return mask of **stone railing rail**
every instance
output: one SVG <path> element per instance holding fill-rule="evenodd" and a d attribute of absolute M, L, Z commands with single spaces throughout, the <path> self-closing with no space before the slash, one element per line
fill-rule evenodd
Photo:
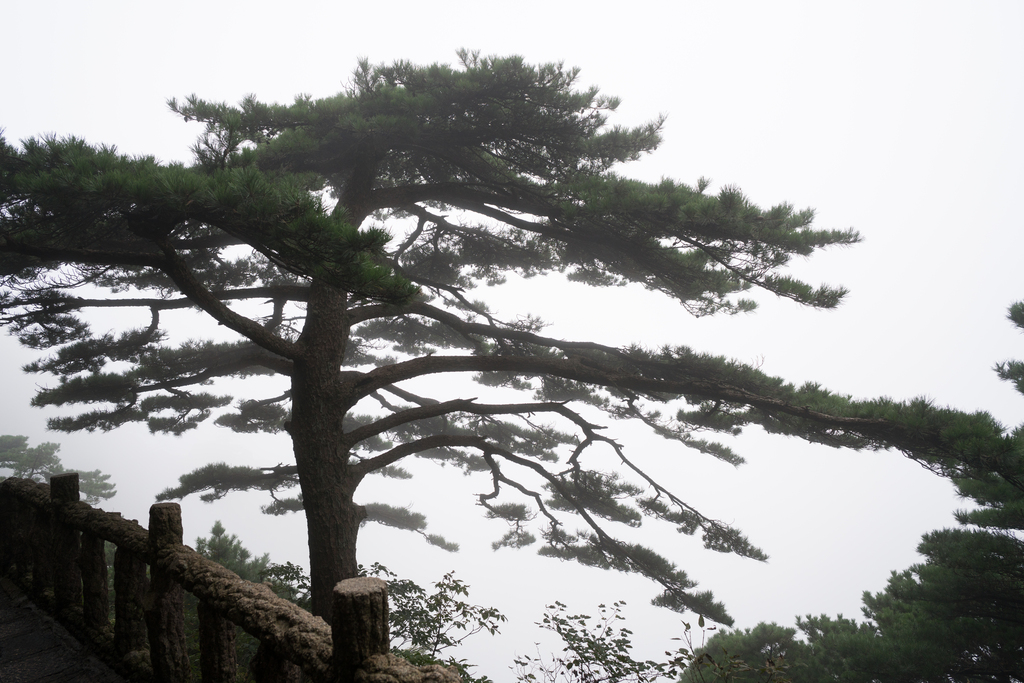
<path fill-rule="evenodd" d="M 235 624 L 261 641 L 252 669 L 258 683 L 298 683 L 301 671 L 315 683 L 383 683 L 458 682 L 455 671 L 436 666 L 413 667 L 389 653 L 386 583 L 376 578 L 358 578 L 340 582 L 334 590 L 332 625 L 274 594 L 267 585 L 248 582 L 184 545 L 180 506 L 173 503 L 154 504 L 150 510 L 149 530 L 115 512 L 106 512 L 79 501 L 78 474 L 52 476 L 50 485 L 10 477 L 0 485 L 0 571 L 21 580 L 44 603 L 51 599 L 56 614 L 132 680 L 151 678 L 160 683 L 192 680 L 184 633 L 183 588 L 198 598 L 200 665 L 203 683 L 235 682 Z M 109 620 L 108 573 L 104 541 L 114 544 L 114 624 Z"/>

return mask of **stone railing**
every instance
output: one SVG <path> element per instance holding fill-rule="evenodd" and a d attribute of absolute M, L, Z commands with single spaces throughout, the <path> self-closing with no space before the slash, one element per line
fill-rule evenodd
<path fill-rule="evenodd" d="M 261 641 L 251 669 L 258 683 L 297 683 L 302 675 L 318 683 L 383 683 L 458 682 L 455 671 L 437 666 L 413 667 L 389 653 L 386 583 L 376 578 L 355 578 L 335 586 L 332 625 L 274 594 L 268 586 L 249 582 L 184 545 L 180 506 L 169 502 L 151 506 L 148 531 L 134 521 L 122 519 L 119 513 L 99 510 L 79 501 L 78 474 L 53 476 L 49 485 L 11 477 L 0 484 L 0 572 L 14 578 L 80 636 L 89 641 L 99 654 L 130 680 L 152 680 L 162 683 L 192 681 L 184 634 L 183 589 L 198 598 L 200 665 L 203 683 L 235 682 L 235 624 Z M 114 622 L 109 622 L 108 571 L 104 541 L 114 544 Z"/>

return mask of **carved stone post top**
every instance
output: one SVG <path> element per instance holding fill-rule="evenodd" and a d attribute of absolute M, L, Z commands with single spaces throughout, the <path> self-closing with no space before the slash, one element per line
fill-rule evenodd
<path fill-rule="evenodd" d="M 80 500 L 79 489 L 79 474 L 76 472 L 63 474 L 53 475 L 50 479 L 50 497 L 52 501 L 69 502 L 76 502 Z"/>
<path fill-rule="evenodd" d="M 334 593 L 350 595 L 371 594 L 381 592 L 387 593 L 387 583 L 381 579 L 374 577 L 357 577 L 344 580 L 336 584 L 334 588 Z"/>
<path fill-rule="evenodd" d="M 338 582 L 333 589 L 332 632 L 333 653 L 332 662 L 333 666 L 332 683 L 354 683 L 356 668 L 372 655 L 388 653 L 390 642 L 388 620 L 388 602 L 386 584 L 382 579 L 367 577 L 358 577 Z"/>
<path fill-rule="evenodd" d="M 149 524 L 149 545 L 151 549 L 172 545 L 179 545 L 183 543 L 183 528 L 180 504 L 175 503 L 158 503 L 151 506 Z"/>

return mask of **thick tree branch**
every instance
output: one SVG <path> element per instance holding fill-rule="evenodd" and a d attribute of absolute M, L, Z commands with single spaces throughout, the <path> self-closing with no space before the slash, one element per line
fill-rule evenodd
<path fill-rule="evenodd" d="M 235 246 L 248 245 L 247 242 L 226 232 L 220 231 L 213 234 L 201 237 L 186 239 L 174 239 L 172 243 L 175 249 L 182 250 L 219 249 Z"/>
<path fill-rule="evenodd" d="M 188 298 L 167 299 L 153 298 L 95 299 L 69 297 L 56 300 L 41 298 L 22 298 L 13 303 L 19 306 L 44 306 L 48 312 L 58 313 L 88 308 L 118 308 L 143 307 L 155 310 L 173 310 L 193 307 L 197 306 L 196 302 Z M 270 286 L 264 287 L 245 288 L 226 290 L 209 290 L 211 295 L 221 301 L 231 301 L 255 299 L 301 301 L 308 301 L 308 287 L 300 286 Z"/>
<path fill-rule="evenodd" d="M 205 491 L 213 491 L 202 497 L 204 501 L 218 500 L 231 491 L 246 491 L 254 489 L 267 490 L 275 500 L 274 492 L 277 488 L 293 486 L 297 477 L 298 471 L 296 466 L 280 464 L 268 467 L 233 467 L 223 463 L 212 463 L 180 477 L 179 486 L 166 489 L 156 496 L 158 501 L 183 498 L 188 495 Z"/>
<path fill-rule="evenodd" d="M 165 238 L 159 241 L 166 257 L 166 262 L 162 269 L 175 283 L 184 294 L 218 322 L 237 332 L 262 348 L 294 361 L 297 355 L 296 345 L 274 334 L 260 324 L 231 310 L 209 290 L 204 287 L 192 274 L 183 260 Z"/>
<path fill-rule="evenodd" d="M 431 374 L 466 372 L 508 372 L 526 375 L 548 375 L 623 390 L 630 390 L 653 394 L 685 395 L 745 404 L 753 407 L 803 418 L 827 426 L 865 433 L 884 431 L 894 427 L 890 420 L 836 416 L 792 405 L 780 399 L 759 395 L 745 389 L 709 379 L 686 377 L 653 377 L 605 366 L 597 361 L 583 357 L 567 359 L 534 358 L 522 356 L 455 356 L 433 355 L 414 359 L 375 369 L 366 373 L 356 382 L 359 394 L 364 396 L 390 384 Z M 670 366 L 657 368 L 666 375 L 675 374 Z"/>
<path fill-rule="evenodd" d="M 435 405 L 440 401 L 428 397 L 424 397 L 393 385 L 390 385 L 381 389 L 402 399 L 421 406 Z"/>
<path fill-rule="evenodd" d="M 455 331 L 471 342 L 478 343 L 477 337 L 513 341 L 566 351 L 594 351 L 629 359 L 627 355 L 620 349 L 592 342 L 575 342 L 546 337 L 522 330 L 490 324 L 468 322 L 456 315 L 425 302 L 416 301 L 400 307 L 389 306 L 381 304 L 363 306 L 353 309 L 353 318 L 358 322 L 381 317 L 391 317 L 402 314 L 417 315 L 435 320 Z"/>
<path fill-rule="evenodd" d="M 505 188 L 489 190 L 461 183 L 421 184 L 378 188 L 373 190 L 371 200 L 375 210 L 385 209 L 406 208 L 420 202 L 439 202 L 457 208 L 476 211 L 478 207 L 486 205 L 501 206 L 512 211 L 544 216 L 556 214 L 558 210 L 549 203 L 536 198 L 526 198 Z"/>
<path fill-rule="evenodd" d="M 208 362 L 203 370 L 187 375 L 176 375 L 167 380 L 143 384 L 134 383 L 124 388 L 134 397 L 129 405 L 134 404 L 139 395 L 162 391 L 173 393 L 184 387 L 204 384 L 216 378 L 234 375 L 254 367 L 261 367 L 286 376 L 292 373 L 291 362 L 256 347 L 248 354 L 235 351 L 224 353 L 219 361 Z M 41 405 L 61 405 L 71 402 L 79 402 L 83 399 L 63 398 L 56 400 L 42 400 Z M 42 389 L 35 400 L 39 401 L 49 393 L 54 392 L 60 395 L 65 389 L 64 384 L 53 390 Z"/>
<path fill-rule="evenodd" d="M 417 420 L 433 418 L 454 413 L 462 413 L 476 415 L 525 415 L 546 412 L 559 414 L 585 429 L 600 428 L 587 422 L 582 417 L 561 403 L 542 402 L 514 404 L 477 404 L 475 398 L 469 399 L 459 399 L 417 407 L 398 412 L 356 429 L 345 435 L 345 444 L 350 447 L 363 440 Z"/>
<path fill-rule="evenodd" d="M 126 251 L 80 248 L 58 247 L 49 247 L 27 244 L 0 234 L 0 252 L 5 252 L 34 257 L 46 262 L 73 263 L 87 265 L 122 266 L 140 266 L 161 269 L 167 265 L 167 261 L 158 252 Z"/>
<path fill-rule="evenodd" d="M 398 411 L 372 423 L 355 429 L 345 434 L 343 444 L 344 448 L 350 448 L 362 441 L 408 423 L 458 412 L 469 412 L 476 398 L 460 399 Z"/>
<path fill-rule="evenodd" d="M 438 448 L 469 447 L 480 447 L 487 442 L 483 437 L 472 435 L 434 435 L 417 440 L 401 444 L 377 456 L 350 465 L 350 471 L 357 480 L 369 473 L 383 468 L 411 455 Z"/>
<path fill-rule="evenodd" d="M 145 385 L 137 388 L 138 393 L 148 392 L 201 384 L 213 379 L 233 375 L 253 367 L 261 367 L 289 377 L 292 371 L 292 366 L 291 362 L 278 356 L 269 354 L 261 349 L 253 349 L 252 353 L 240 356 L 234 353 L 225 354 L 226 358 L 222 363 L 209 365 L 202 371 L 190 376 L 180 376 L 168 381 Z"/>

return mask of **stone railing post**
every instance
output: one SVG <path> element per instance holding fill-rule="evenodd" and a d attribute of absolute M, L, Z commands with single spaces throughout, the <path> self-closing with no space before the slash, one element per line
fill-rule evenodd
<path fill-rule="evenodd" d="M 235 683 L 237 672 L 235 626 L 200 599 L 198 606 L 199 637 L 200 649 L 200 666 L 203 683 Z"/>
<path fill-rule="evenodd" d="M 114 630 L 115 650 L 124 660 L 132 660 L 140 657 L 131 653 L 140 653 L 148 650 L 145 619 L 142 608 L 148 586 L 148 580 L 146 574 L 147 566 L 144 560 L 136 556 L 126 548 L 119 546 L 115 550 L 114 567 L 115 614 Z"/>
<path fill-rule="evenodd" d="M 13 569 L 19 577 L 25 573 L 27 561 L 23 556 L 26 546 L 25 541 L 28 530 L 22 527 L 28 523 L 27 515 L 23 513 L 23 508 L 28 507 L 21 504 L 17 497 L 5 490 L 0 495 L 0 519 L 5 520 L 3 532 L 0 536 L 0 574 L 4 574 Z"/>
<path fill-rule="evenodd" d="M 52 515 L 51 510 L 43 508 L 36 508 L 32 517 L 32 528 L 29 539 L 32 550 L 32 580 L 31 584 L 32 592 L 40 598 L 44 598 L 45 591 L 53 585 L 53 567 L 51 547 L 52 541 Z"/>
<path fill-rule="evenodd" d="M 60 521 L 58 510 L 62 503 L 79 502 L 79 477 L 77 473 L 68 473 L 50 477 L 51 521 L 51 545 L 55 606 L 58 613 L 66 608 L 79 605 L 82 598 L 82 587 L 79 560 L 80 549 L 79 532 L 67 526 Z"/>
<path fill-rule="evenodd" d="M 98 632 L 106 632 L 109 628 L 109 604 L 108 571 L 104 540 L 92 533 L 82 532 L 80 542 L 80 566 L 82 579 L 83 601 L 83 617 L 86 628 Z"/>
<path fill-rule="evenodd" d="M 302 675 L 301 668 L 291 662 L 276 655 L 261 641 L 250 665 L 255 683 L 300 683 Z"/>
<path fill-rule="evenodd" d="M 56 594 L 66 608 L 82 603 L 82 617 L 72 608 L 61 615 L 86 626 L 85 634 L 106 654 L 114 655 L 134 679 L 166 683 L 192 680 L 184 636 L 183 595 L 185 586 L 200 600 L 201 662 L 204 683 L 234 680 L 237 664 L 234 660 L 234 622 L 261 639 L 252 671 L 257 682 L 298 683 L 304 669 L 309 679 L 326 683 L 364 678 L 408 681 L 429 680 L 457 683 L 457 678 L 425 678 L 405 661 L 388 653 L 387 597 L 385 584 L 377 579 L 357 579 L 338 584 L 334 606 L 336 625 L 333 634 L 327 623 L 277 596 L 266 585 L 252 584 L 183 545 L 180 506 L 162 503 L 151 508 L 148 532 L 135 521 L 79 503 L 74 478 L 55 479 L 52 487 L 13 477 L 0 483 L 0 569 L 20 571 L 23 582 L 31 573 L 33 588 L 46 610 L 54 605 L 48 596 Z M 108 570 L 104 538 L 114 545 L 114 623 L 111 629 L 107 611 L 110 598 L 105 589 Z M 77 567 L 79 582 L 76 587 L 68 578 Z M 54 594 L 54 563 L 59 573 Z M 108 647 L 113 630 L 113 653 Z"/>
<path fill-rule="evenodd" d="M 369 577 L 359 577 L 339 582 L 335 587 L 333 593 L 332 630 L 334 683 L 352 683 L 356 670 L 369 656 L 388 653 L 390 642 L 388 618 L 388 604 L 386 583 L 381 579 Z"/>
<path fill-rule="evenodd" d="M 168 552 L 173 552 L 183 543 L 183 531 L 180 506 L 175 503 L 161 503 L 151 506 L 149 526 L 150 583 L 144 603 L 144 609 L 149 640 L 151 661 L 156 683 L 185 683 L 191 681 L 191 673 L 184 634 L 183 589 L 172 577 L 169 571 L 163 566 Z"/>

